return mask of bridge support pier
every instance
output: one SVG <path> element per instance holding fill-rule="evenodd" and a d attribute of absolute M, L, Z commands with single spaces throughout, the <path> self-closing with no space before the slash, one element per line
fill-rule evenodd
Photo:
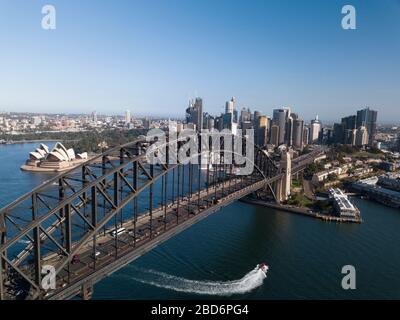
<path fill-rule="evenodd" d="M 91 300 L 93 295 L 94 290 L 93 283 L 91 282 L 87 282 L 82 285 L 80 297 L 83 299 L 81 300 Z"/>

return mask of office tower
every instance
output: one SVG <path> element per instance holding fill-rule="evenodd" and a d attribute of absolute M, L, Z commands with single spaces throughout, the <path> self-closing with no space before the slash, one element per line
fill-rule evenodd
<path fill-rule="evenodd" d="M 356 143 L 357 129 L 348 129 L 344 131 L 344 144 L 352 145 L 352 146 L 356 145 Z"/>
<path fill-rule="evenodd" d="M 285 138 L 284 143 L 288 146 L 292 146 L 293 144 L 293 132 L 294 122 L 296 118 L 297 120 L 297 114 L 290 114 L 289 115 L 286 121 L 285 132 Z M 293 117 L 291 116 L 293 115 Z"/>
<path fill-rule="evenodd" d="M 223 130 L 223 117 L 222 115 L 220 116 L 215 118 L 214 123 L 214 127 L 215 129 L 220 131 Z"/>
<path fill-rule="evenodd" d="M 207 129 L 210 130 L 214 128 L 214 117 L 207 113 L 204 113 L 203 116 L 203 129 Z"/>
<path fill-rule="evenodd" d="M 245 109 L 247 108 L 242 108 L 240 116 L 240 122 L 244 122 L 251 121 L 251 112 L 249 108 Z"/>
<path fill-rule="evenodd" d="M 256 133 L 255 131 L 256 144 L 260 146 L 265 146 L 267 143 L 269 126 L 270 124 L 270 120 L 268 117 L 264 116 L 259 116 L 261 117 L 258 117 L 255 129 Z"/>
<path fill-rule="evenodd" d="M 366 127 L 362 126 L 357 129 L 356 141 L 356 145 L 359 146 L 363 146 L 367 144 L 368 144 L 368 132 Z"/>
<path fill-rule="evenodd" d="M 131 115 L 129 110 L 126 110 L 125 113 L 125 124 L 129 124 L 131 121 Z"/>
<path fill-rule="evenodd" d="M 235 109 L 233 111 L 233 122 L 238 123 L 239 121 L 239 116 L 238 111 L 239 110 Z"/>
<path fill-rule="evenodd" d="M 232 130 L 234 121 L 233 122 L 233 117 L 234 117 L 233 113 L 226 113 L 222 115 L 223 121 L 223 129 L 225 129 Z"/>
<path fill-rule="evenodd" d="M 260 117 L 262 115 L 261 112 L 257 111 L 253 111 L 255 112 L 253 113 L 251 121 L 252 121 L 254 128 L 256 125 L 258 117 Z"/>
<path fill-rule="evenodd" d="M 279 138 L 280 136 L 279 131 L 280 129 L 278 125 L 273 124 L 271 127 L 270 142 L 272 144 L 276 146 L 280 145 L 279 144 Z"/>
<path fill-rule="evenodd" d="M 337 144 L 342 144 L 344 140 L 343 124 L 335 123 L 333 129 L 333 142 Z"/>
<path fill-rule="evenodd" d="M 313 144 L 318 143 L 319 139 L 320 132 L 322 127 L 322 125 L 318 117 L 318 115 L 316 115 L 315 120 L 314 118 L 311 122 L 310 131 L 310 136 L 309 140 L 311 144 Z"/>
<path fill-rule="evenodd" d="M 229 113 L 233 114 L 234 110 L 234 106 L 236 99 L 235 97 L 232 97 L 231 100 L 226 102 L 225 113 Z"/>
<path fill-rule="evenodd" d="M 203 126 L 203 104 L 202 99 L 198 97 L 199 98 L 196 98 L 194 102 L 192 101 L 189 102 L 189 106 L 186 110 L 186 121 L 189 125 L 189 123 L 196 125 L 196 129 L 199 133 L 202 130 Z"/>
<path fill-rule="evenodd" d="M 97 115 L 96 111 L 93 111 L 91 117 L 92 115 L 92 122 L 97 123 Z"/>
<path fill-rule="evenodd" d="M 341 122 L 343 126 L 344 131 L 349 130 L 357 129 L 357 117 L 354 115 L 350 116 L 349 116 L 342 118 Z"/>
<path fill-rule="evenodd" d="M 304 126 L 303 131 L 303 145 L 305 145 L 305 146 L 309 144 L 310 130 L 310 128 L 306 126 Z"/>
<path fill-rule="evenodd" d="M 242 108 L 240 116 L 240 126 L 243 130 L 250 129 L 252 126 L 252 116 L 251 112 L 249 108 Z"/>
<path fill-rule="evenodd" d="M 304 125 L 304 121 L 301 119 L 295 119 L 297 120 L 293 120 L 293 146 L 298 149 L 302 149 L 303 147 L 303 139 Z"/>
<path fill-rule="evenodd" d="M 349 141 L 352 146 L 356 145 L 357 133 L 357 129 L 353 129 L 352 131 L 351 129 L 351 135 L 350 133 L 351 139 L 350 141 Z"/>
<path fill-rule="evenodd" d="M 368 106 L 367 108 L 357 111 L 357 118 L 356 122 L 357 128 L 364 126 L 366 128 L 368 135 L 368 144 L 372 144 L 373 141 L 375 137 L 376 132 L 377 112 L 378 111 L 371 110 Z"/>
<path fill-rule="evenodd" d="M 273 123 L 279 127 L 279 133 L 278 144 L 282 144 L 285 143 L 286 122 L 290 114 L 290 109 L 288 108 L 285 108 L 281 109 L 274 109 L 273 112 Z"/>

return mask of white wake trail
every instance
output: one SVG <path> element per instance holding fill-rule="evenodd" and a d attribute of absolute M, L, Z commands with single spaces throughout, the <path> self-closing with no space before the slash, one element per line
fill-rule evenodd
<path fill-rule="evenodd" d="M 266 275 L 265 273 L 257 268 L 246 274 L 244 277 L 238 280 L 222 282 L 214 281 L 203 281 L 191 280 L 152 270 L 146 270 L 145 272 L 149 277 L 149 279 L 133 277 L 133 279 L 139 282 L 152 285 L 161 288 L 173 290 L 179 292 L 192 293 L 202 295 L 210 295 L 227 296 L 249 292 L 262 285 Z"/>

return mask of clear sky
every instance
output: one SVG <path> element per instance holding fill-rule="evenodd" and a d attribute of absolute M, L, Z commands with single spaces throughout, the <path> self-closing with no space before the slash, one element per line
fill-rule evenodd
<path fill-rule="evenodd" d="M 318 113 L 322 120 L 335 120 L 365 106 L 378 110 L 380 121 L 400 121 L 400 0 L 349 0 L 345 1 L 309 0 L 242 1 L 236 0 L 126 0 L 84 0 L 0 0 L 0 110 L 50 112 L 91 112 L 121 114 L 128 108 L 134 116 L 143 114 L 158 115 L 183 116 L 189 98 L 198 95 L 203 97 L 205 110 L 211 113 L 222 112 L 225 101 L 236 95 L 238 107 L 251 107 L 271 116 L 273 108 L 289 106 L 308 121 Z M 42 8 L 45 4 L 53 4 L 57 11 L 57 30 L 47 32 L 41 28 Z M 346 4 L 353 4 L 357 11 L 357 30 L 343 30 L 341 26 L 341 7 Z"/>

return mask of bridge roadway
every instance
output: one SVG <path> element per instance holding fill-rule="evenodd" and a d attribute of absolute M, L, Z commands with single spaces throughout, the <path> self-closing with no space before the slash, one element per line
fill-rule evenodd
<path fill-rule="evenodd" d="M 111 274 L 175 235 L 222 208 L 246 196 L 270 183 L 279 180 L 280 175 L 267 180 L 261 179 L 254 181 L 235 179 L 221 183 L 217 187 L 213 186 L 203 190 L 200 193 L 196 192 L 191 198 L 187 197 L 180 201 L 174 204 L 170 203 L 166 208 L 160 208 L 152 213 L 153 219 L 153 224 L 150 228 L 150 213 L 143 214 L 136 220 L 136 235 L 134 234 L 135 226 L 135 220 L 126 221 L 123 226 L 127 231 L 117 237 L 112 237 L 111 232 L 115 229 L 109 229 L 104 233 L 97 236 L 96 242 L 98 246 L 95 253 L 89 241 L 79 252 L 79 262 L 71 265 L 69 270 L 57 275 L 59 289 L 47 294 L 41 299 L 68 299 L 78 295 L 82 292 L 82 287 L 89 283 L 88 289 L 91 290 L 94 284 Z M 57 266 L 59 255 L 53 255 L 43 258 L 43 264 Z"/>

